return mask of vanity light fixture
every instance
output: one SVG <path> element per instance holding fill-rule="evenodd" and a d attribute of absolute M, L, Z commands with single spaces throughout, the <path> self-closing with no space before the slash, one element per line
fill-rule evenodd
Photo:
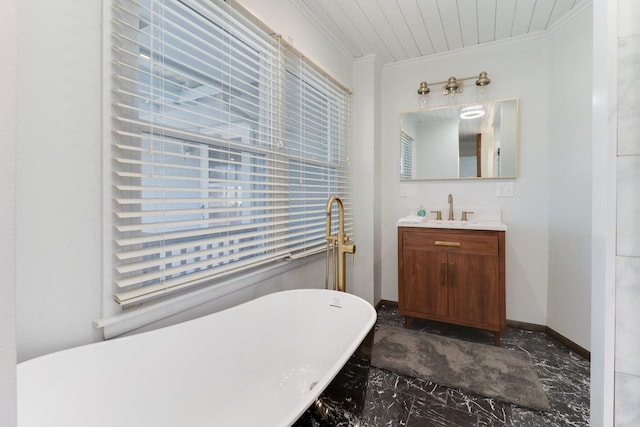
<path fill-rule="evenodd" d="M 446 81 L 437 82 L 432 84 L 443 84 L 443 88 L 442 91 L 443 95 L 452 95 L 463 92 L 463 81 L 475 79 L 475 84 L 480 87 L 483 88 L 491 83 L 486 71 L 481 71 L 477 77 L 473 77 L 457 78 L 452 76 Z M 421 101 L 421 104 L 425 104 L 426 96 L 431 91 L 426 81 L 422 81 L 417 91 Z"/>

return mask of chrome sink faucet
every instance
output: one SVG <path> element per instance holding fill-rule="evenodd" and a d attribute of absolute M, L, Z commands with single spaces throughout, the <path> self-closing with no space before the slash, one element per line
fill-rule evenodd
<path fill-rule="evenodd" d="M 454 221 L 454 213 L 453 202 L 453 198 L 451 194 L 449 194 L 448 197 L 449 211 L 448 216 L 448 220 L 452 221 L 453 219 Z"/>

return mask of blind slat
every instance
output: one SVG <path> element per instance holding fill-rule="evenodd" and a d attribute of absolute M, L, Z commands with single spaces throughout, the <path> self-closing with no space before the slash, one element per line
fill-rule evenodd
<path fill-rule="evenodd" d="M 201 229 L 197 229 L 193 231 L 176 231 L 153 235 L 145 235 L 129 238 L 122 238 L 115 241 L 116 244 L 121 247 L 136 245 L 152 244 L 179 239 L 187 239 L 196 240 L 202 238 L 203 234 Z M 277 228 L 280 232 L 285 232 L 289 229 L 286 227 L 289 223 L 288 219 L 277 221 L 271 221 L 270 225 Z M 245 230 L 245 225 L 238 225 L 236 226 L 225 226 L 225 232 L 232 233 Z M 119 259 L 133 258 L 129 255 L 126 255 L 131 251 L 135 251 L 135 249 L 128 249 L 127 252 L 115 252 Z"/>
<path fill-rule="evenodd" d="M 118 303 L 123 305 L 138 304 L 154 297 L 157 297 L 176 292 L 188 287 L 196 286 L 209 281 L 212 279 L 210 272 L 202 271 L 190 275 L 172 279 L 166 281 L 161 284 L 154 284 L 128 290 L 115 291 L 114 298 Z M 216 271 L 215 277 L 223 277 L 230 274 L 248 267 L 255 267 L 289 257 L 290 254 L 283 252 L 272 255 L 260 257 L 256 257 L 252 259 L 238 262 L 234 264 L 230 264 Z"/>

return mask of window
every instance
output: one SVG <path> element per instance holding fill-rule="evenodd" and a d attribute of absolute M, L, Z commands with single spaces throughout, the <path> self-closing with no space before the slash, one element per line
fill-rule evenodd
<path fill-rule="evenodd" d="M 197 286 L 260 265 L 313 254 L 325 246 L 326 200 L 335 193 L 343 198 L 347 212 L 347 228 L 351 227 L 348 175 L 349 94 L 310 63 L 225 2 L 214 0 L 115 0 L 112 11 L 113 129 L 111 142 L 113 211 L 113 273 L 116 301 L 123 305 L 136 304 Z"/>
<path fill-rule="evenodd" d="M 402 131 L 401 136 L 401 153 L 400 160 L 401 158 L 400 171 L 401 179 L 409 179 L 413 178 L 413 164 L 414 138 Z"/>

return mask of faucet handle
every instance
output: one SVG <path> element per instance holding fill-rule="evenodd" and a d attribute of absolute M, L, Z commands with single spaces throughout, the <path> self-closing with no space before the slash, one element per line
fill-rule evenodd
<path fill-rule="evenodd" d="M 429 212 L 433 213 L 436 213 L 436 220 L 442 220 L 442 214 L 441 210 L 436 210 L 432 211 Z"/>
<path fill-rule="evenodd" d="M 474 212 L 472 211 L 463 211 L 461 220 L 464 221 L 468 221 L 467 214 L 474 214 Z"/>

